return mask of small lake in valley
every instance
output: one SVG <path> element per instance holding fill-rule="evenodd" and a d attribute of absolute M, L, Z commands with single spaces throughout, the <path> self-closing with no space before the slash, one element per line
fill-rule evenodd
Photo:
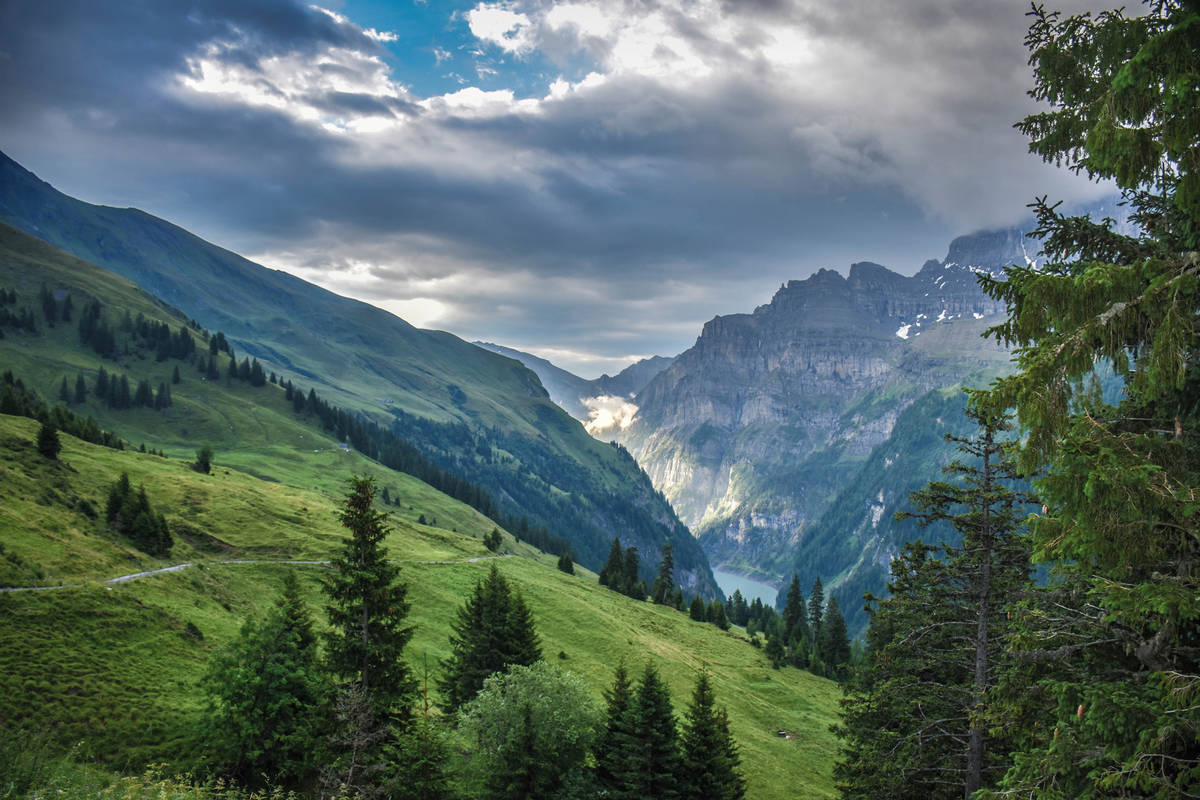
<path fill-rule="evenodd" d="M 728 599 L 736 589 L 740 591 L 747 604 L 751 604 L 755 597 L 759 597 L 764 605 L 774 607 L 777 595 L 777 591 L 773 586 L 736 574 L 716 569 L 713 569 L 713 574 L 719 586 Z"/>

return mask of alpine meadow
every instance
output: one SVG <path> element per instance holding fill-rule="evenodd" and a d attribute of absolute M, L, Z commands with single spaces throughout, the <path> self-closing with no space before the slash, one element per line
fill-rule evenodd
<path fill-rule="evenodd" d="M 12 3 L 0 19 L 0 800 L 1017 800 L 1200 798 L 1200 1 L 1152 0 L 1133 5 L 956 0 L 734 3 L 699 0 L 379 0 Z"/>

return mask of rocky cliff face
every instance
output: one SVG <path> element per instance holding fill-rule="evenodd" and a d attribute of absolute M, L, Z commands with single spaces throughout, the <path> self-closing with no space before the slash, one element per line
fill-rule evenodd
<path fill-rule="evenodd" d="M 712 564 L 780 581 L 790 574 L 797 554 L 840 491 L 851 484 L 873 451 L 888 440 L 900 415 L 919 398 L 935 389 L 965 382 L 981 385 L 1007 363 L 1007 352 L 978 335 L 1003 309 L 979 290 L 974 274 L 1024 259 L 1019 231 L 1004 231 L 957 239 L 943 261 L 929 261 L 915 276 L 905 277 L 872 262 L 852 265 L 847 276 L 825 269 L 805 280 L 785 283 L 768 303 L 750 313 L 717 317 L 706 324 L 696 344 L 656 377 L 636 397 L 637 414 L 629 428 L 612 434 L 632 452 L 703 544 Z M 838 572 L 823 571 L 826 581 Z"/>

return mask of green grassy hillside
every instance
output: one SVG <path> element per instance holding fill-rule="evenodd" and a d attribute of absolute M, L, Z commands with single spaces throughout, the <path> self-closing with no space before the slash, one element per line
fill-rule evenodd
<path fill-rule="evenodd" d="M 0 538 L 9 575 L 40 573 L 39 584 L 73 584 L 65 589 L 0 593 L 0 716 L 11 724 L 48 730 L 59 745 L 82 743 L 76 757 L 93 757 L 115 768 L 131 768 L 151 760 L 178 761 L 202 701 L 195 684 L 212 652 L 233 637 L 245 615 L 262 613 L 278 594 L 283 570 L 298 570 L 314 608 L 319 608 L 320 565 L 279 563 L 289 559 L 325 561 L 342 535 L 337 519 L 340 496 L 336 490 L 308 489 L 263 480 L 230 467 L 203 476 L 181 460 L 94 446 L 64 435 L 60 464 L 44 460 L 33 446 L 37 423 L 0 415 Z M 535 616 L 545 655 L 587 678 L 598 698 L 619 660 L 636 670 L 647 660 L 659 666 L 682 711 L 698 669 L 708 670 L 740 744 L 751 798 L 832 797 L 830 771 L 835 745 L 827 729 L 835 718 L 837 690 L 832 683 L 795 669 L 773 670 L 736 628 L 724 633 L 673 610 L 634 601 L 600 587 L 591 572 L 570 576 L 556 570 L 552 559 L 505 539 L 512 556 L 493 560 L 470 528 L 472 512 L 443 497 L 438 522 L 457 514 L 464 529 L 456 532 L 395 519 L 387 545 L 408 585 L 416 634 L 407 654 L 418 673 L 448 654 L 448 627 L 455 609 L 493 562 L 522 589 Z M 101 509 L 112 478 L 124 470 L 165 514 L 177 540 L 170 559 L 163 562 L 141 555 L 81 510 L 87 502 Z M 192 563 L 191 567 L 116 584 L 101 583 L 102 579 L 174 563 Z"/>
<path fill-rule="evenodd" d="M 379 308 L 335 294 L 283 272 L 265 268 L 142 211 L 92 205 L 63 195 L 0 153 L 0 220 L 128 279 L 215 331 L 224 331 L 242 355 L 247 353 L 339 406 L 367 413 L 384 425 L 403 425 L 403 433 L 443 466 L 488 489 L 510 516 L 524 516 L 572 542 L 584 563 L 599 568 L 614 535 L 638 547 L 650 569 L 664 543 L 672 543 L 682 585 L 711 597 L 720 594 L 700 547 L 629 455 L 593 439 L 580 424 L 552 402 L 534 374 L 515 360 L 478 348 L 446 332 L 418 329 Z M 30 248 L 7 230 L 0 237 L 20 251 Z"/>

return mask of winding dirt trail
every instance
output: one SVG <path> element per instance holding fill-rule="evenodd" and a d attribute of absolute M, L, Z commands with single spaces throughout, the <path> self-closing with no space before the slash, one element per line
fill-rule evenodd
<path fill-rule="evenodd" d="M 204 562 L 188 562 L 157 569 L 133 573 L 103 580 L 101 583 L 109 586 L 160 574 L 180 571 L 203 564 L 217 565 L 250 564 L 281 564 L 323 566 L 331 565 L 329 561 L 268 559 L 231 559 L 227 560 Z M 482 556 L 466 559 L 447 561 L 396 561 L 392 563 L 407 563 L 441 565 L 464 564 L 496 559 L 511 558 L 512 554 Z M 74 583 L 45 586 L 15 587 L 1 587 L 0 592 L 49 591 L 81 587 L 84 583 Z"/>

